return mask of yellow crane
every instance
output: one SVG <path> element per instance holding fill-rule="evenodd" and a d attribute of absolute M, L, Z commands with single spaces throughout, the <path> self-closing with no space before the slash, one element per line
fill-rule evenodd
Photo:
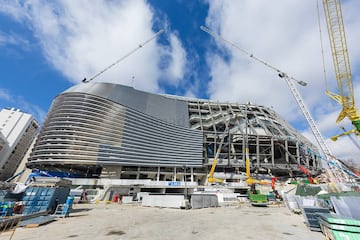
<path fill-rule="evenodd" d="M 217 158 L 215 157 L 212 164 L 211 168 L 208 175 L 207 182 L 208 183 L 222 183 L 225 181 L 222 179 L 218 178 L 214 178 L 214 174 L 217 163 Z M 220 152 L 220 147 L 219 150 Z"/>
<path fill-rule="evenodd" d="M 216 178 L 214 176 L 215 169 L 217 164 L 218 157 L 219 157 L 222 146 L 224 142 L 225 137 L 227 136 L 226 134 L 228 131 L 230 123 L 232 116 L 230 116 L 230 118 L 226 123 L 226 127 L 223 134 L 222 134 L 219 146 L 218 147 L 215 155 L 207 178 L 207 183 L 223 183 L 224 181 L 224 179 Z"/>
<path fill-rule="evenodd" d="M 347 117 L 352 123 L 355 128 L 333 137 L 332 140 L 336 140 L 340 136 L 354 133 L 360 138 L 360 117 L 357 109 L 355 105 L 354 94 L 352 80 L 352 76 L 350 68 L 350 64 L 347 45 L 345 35 L 342 13 L 340 0 L 323 0 L 323 4 L 332 53 L 337 82 L 338 94 L 326 90 L 326 94 L 337 102 L 342 106 L 342 110 L 339 115 L 336 121 L 338 123 Z"/>
<path fill-rule="evenodd" d="M 230 121 L 236 117 L 231 115 L 229 119 L 226 123 L 226 127 L 221 137 L 221 139 L 213 160 L 207 179 L 207 184 L 220 183 L 224 183 L 224 179 L 219 178 L 215 178 L 214 175 L 220 153 L 222 147 L 226 136 L 230 137 L 231 136 L 226 134 L 228 131 L 230 127 Z M 251 178 L 250 168 L 249 151 L 248 144 L 247 127 L 249 126 L 246 126 L 246 130 L 245 137 L 244 142 L 245 140 L 245 159 L 246 177 L 246 181 L 248 185 L 257 184 L 271 184 L 270 182 L 262 180 L 259 180 Z"/>

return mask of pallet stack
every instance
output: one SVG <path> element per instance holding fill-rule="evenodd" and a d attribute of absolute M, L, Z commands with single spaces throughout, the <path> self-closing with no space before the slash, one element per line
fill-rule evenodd
<path fill-rule="evenodd" d="M 319 221 L 321 229 L 321 230 L 328 240 L 340 240 L 344 239 L 355 240 L 360 240 L 360 220 L 342 218 L 341 216 L 334 214 L 324 213 L 320 213 L 318 214 L 319 218 Z"/>

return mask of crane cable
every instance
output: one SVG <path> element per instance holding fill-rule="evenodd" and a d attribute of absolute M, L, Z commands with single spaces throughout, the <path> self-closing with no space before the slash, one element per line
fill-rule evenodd
<path fill-rule="evenodd" d="M 320 37 L 321 53 L 322 57 L 323 71 L 324 75 L 325 87 L 326 92 L 328 92 L 328 85 L 326 69 L 324 53 L 323 39 L 322 35 L 322 31 L 320 18 L 319 1 L 317 1 L 317 15 L 318 19 L 319 33 Z"/>
<path fill-rule="evenodd" d="M 159 35 L 163 33 L 165 31 L 162 29 L 155 34 L 149 39 L 140 44 L 134 49 L 119 59 L 104 69 L 89 79 L 84 78 L 82 81 L 83 83 L 87 83 L 93 80 L 103 73 L 111 68 L 129 56 L 141 48 L 146 44 L 154 39 Z"/>
<path fill-rule="evenodd" d="M 239 50 L 250 57 L 270 68 L 274 70 L 279 73 L 279 75 L 282 79 L 285 75 L 286 76 L 290 79 L 294 80 L 295 81 L 299 84 L 303 86 L 306 86 L 307 84 L 306 82 L 298 80 L 288 75 L 288 74 L 273 66 L 261 59 L 257 57 L 243 49 L 239 47 L 235 44 L 223 38 L 219 35 L 213 32 L 209 29 L 207 27 L 201 26 L 200 25 L 200 29 L 214 37 L 214 38 L 219 39 L 227 43 L 233 47 Z"/>

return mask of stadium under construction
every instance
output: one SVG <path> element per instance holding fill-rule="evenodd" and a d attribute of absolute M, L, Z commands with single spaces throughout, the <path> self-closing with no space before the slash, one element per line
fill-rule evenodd
<path fill-rule="evenodd" d="M 139 180 L 145 179 L 154 182 L 168 182 L 185 181 L 201 185 L 205 183 L 216 154 L 217 162 L 214 175 L 226 182 L 236 182 L 244 178 L 246 153 L 247 148 L 251 172 L 255 174 L 268 174 L 276 176 L 285 176 L 301 174 L 299 164 L 305 166 L 313 175 L 321 170 L 321 159 L 315 146 L 293 128 L 274 111 L 269 108 L 252 104 L 223 103 L 215 101 L 149 93 L 137 90 L 131 87 L 108 83 L 87 83 L 74 86 L 55 97 L 27 164 L 28 167 L 52 176 L 65 176 L 73 178 L 97 178 Z"/>

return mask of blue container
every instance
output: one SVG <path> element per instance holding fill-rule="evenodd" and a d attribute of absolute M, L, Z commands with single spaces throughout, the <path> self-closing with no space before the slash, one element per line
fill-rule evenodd
<path fill-rule="evenodd" d="M 66 202 L 67 205 L 71 206 L 72 205 L 74 200 L 74 196 L 68 196 Z"/>

